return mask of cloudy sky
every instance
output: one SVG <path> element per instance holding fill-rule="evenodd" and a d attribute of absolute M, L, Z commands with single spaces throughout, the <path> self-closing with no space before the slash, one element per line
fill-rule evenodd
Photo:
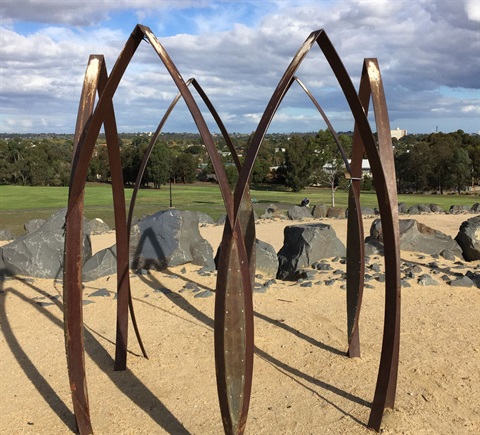
<path fill-rule="evenodd" d="M 194 76 L 206 91 L 230 132 L 250 132 L 254 130 L 280 78 L 297 50 L 312 31 L 324 28 L 357 87 L 364 57 L 377 57 L 383 77 L 392 128 L 406 129 L 411 133 L 449 132 L 461 129 L 469 133 L 480 132 L 480 2 L 476 0 L 336 0 L 314 1 L 292 0 L 261 1 L 159 0 L 2 0 L 0 4 L 0 133 L 52 132 L 73 133 L 86 64 L 90 54 L 104 54 L 109 72 L 136 23 L 147 25 L 164 46 L 185 80 Z M 154 131 L 177 90 L 151 46 L 142 42 L 120 85 L 114 100 L 119 132 Z M 353 130 L 353 121 L 339 88 L 319 48 L 314 46 L 296 74 L 313 93 L 338 131 Z M 316 131 L 327 127 L 299 86 L 293 86 L 285 98 L 269 132 Z M 179 104 L 163 130 L 172 132 L 197 131 L 183 103 Z M 218 131 L 209 116 L 205 114 L 212 131 Z"/>

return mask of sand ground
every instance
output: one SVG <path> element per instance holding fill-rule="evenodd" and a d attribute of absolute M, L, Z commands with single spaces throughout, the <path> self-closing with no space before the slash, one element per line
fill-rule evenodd
<path fill-rule="evenodd" d="M 93 426 L 97 434 L 223 434 L 216 390 L 213 350 L 213 323 L 214 297 L 199 298 L 182 287 L 188 282 L 195 282 L 202 288 L 215 290 L 215 276 L 199 276 L 197 266 L 186 265 L 143 276 L 132 275 L 132 290 L 138 323 L 150 359 L 141 358 L 139 347 L 131 329 L 127 372 L 113 372 L 116 304 L 114 297 L 116 285 L 114 276 L 86 283 L 83 297 L 89 302 L 84 308 L 87 377 Z M 253 387 L 246 434 L 372 434 L 366 426 L 373 397 L 379 361 L 383 323 L 384 285 L 378 282 L 365 289 L 360 325 L 362 357 L 354 360 L 346 357 L 346 325 L 345 292 L 339 285 L 303 287 L 295 283 L 278 281 L 264 293 L 254 293 L 255 327 L 255 354 Z M 384 414 L 382 434 L 480 434 L 480 289 L 441 285 L 426 287 L 418 285 L 402 289 L 401 348 L 396 408 Z M 63 334 L 62 283 L 54 280 L 18 278 L 3 282 L 0 297 L 0 346 L 1 390 L 0 434 L 66 434 L 74 432 L 75 426 L 67 376 Z M 413 218 L 454 237 L 460 224 L 473 215 L 421 215 Z M 283 243 L 283 226 L 296 222 L 258 222 L 257 237 L 279 250 Z M 202 234 L 216 250 L 221 237 L 222 226 L 201 227 Z M 113 244 L 114 235 L 110 233 L 93 237 L 94 251 Z M 402 258 L 420 263 L 427 269 L 432 257 L 402 251 Z M 346 221 L 323 219 L 324 223 L 331 224 L 342 241 L 346 236 Z M 441 267 L 457 267 L 459 271 L 480 268 L 479 262 L 456 265 L 441 258 Z M 107 289 L 109 296 L 93 298 L 88 295 L 99 289 Z M 159 288 L 168 288 L 172 293 L 154 292 Z M 367 232 L 372 219 L 364 219 Z"/>

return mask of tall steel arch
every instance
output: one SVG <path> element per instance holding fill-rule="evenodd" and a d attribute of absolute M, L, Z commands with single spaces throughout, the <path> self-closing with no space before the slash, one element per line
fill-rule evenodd
<path fill-rule="evenodd" d="M 82 273 L 81 240 L 86 174 L 100 129 L 104 125 L 110 162 L 114 203 L 117 250 L 117 322 L 115 370 L 124 370 L 126 366 L 129 306 L 142 351 L 146 355 L 134 317 L 130 293 L 128 254 L 129 236 L 134 199 L 127 219 L 115 116 L 112 99 L 127 67 L 140 43 L 145 39 L 150 43 L 171 76 L 180 93 L 165 114 L 169 116 L 178 98 L 183 98 L 196 124 L 214 167 L 227 213 L 218 268 L 215 304 L 215 355 L 218 396 L 225 433 L 240 434 L 245 431 L 252 384 L 254 346 L 252 292 L 255 264 L 255 227 L 248 185 L 254 162 L 266 132 L 280 104 L 294 81 L 296 71 L 314 44 L 318 44 L 338 81 L 355 119 L 353 150 L 349 169 L 352 181 L 350 189 L 347 246 L 347 312 L 349 355 L 353 357 L 360 355 L 359 320 L 363 286 L 364 255 L 363 230 L 360 209 L 361 162 L 364 151 L 369 159 L 375 184 L 385 241 L 386 293 L 384 330 L 379 372 L 368 426 L 379 431 L 384 409 L 394 406 L 397 380 L 400 326 L 400 266 L 398 215 L 394 165 L 387 108 L 377 59 L 365 59 L 358 94 L 332 44 L 323 30 L 313 32 L 302 45 L 286 70 L 271 98 L 255 132 L 243 164 L 236 160 L 239 177 L 233 193 L 229 187 L 224 168 L 205 120 L 189 88 L 192 83 L 213 115 L 229 145 L 228 135 L 217 113 L 203 90 L 195 80 L 185 81 L 163 47 L 149 28 L 137 24 L 109 76 L 102 56 L 91 56 L 86 72 L 76 127 L 65 234 L 64 289 L 64 309 L 65 341 L 70 385 L 76 421 L 80 434 L 93 433 L 89 409 L 84 356 L 82 297 Z M 372 100 L 379 141 L 374 138 L 367 117 L 369 101 Z M 323 116 L 323 112 L 304 85 L 299 81 Z M 165 116 L 159 124 L 158 133 L 164 124 Z M 147 155 L 156 142 L 152 139 Z M 141 173 L 136 184 L 138 189 Z"/>

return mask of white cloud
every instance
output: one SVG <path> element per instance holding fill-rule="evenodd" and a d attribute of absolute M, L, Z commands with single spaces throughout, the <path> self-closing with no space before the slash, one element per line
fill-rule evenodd
<path fill-rule="evenodd" d="M 474 132 L 480 128 L 478 117 L 478 103 L 468 98 L 462 104 L 459 97 L 444 99 L 438 89 L 445 87 L 458 87 L 478 91 L 480 42 L 478 38 L 479 2 L 465 0 L 463 9 L 455 2 L 432 0 L 405 3 L 392 0 L 312 1 L 245 2 L 183 1 L 71 1 L 62 3 L 47 1 L 17 1 L 4 0 L 0 7 L 2 22 L 10 24 L 0 29 L 1 84 L 2 112 L 31 117 L 31 125 L 22 127 L 42 129 L 41 114 L 50 125 L 73 126 L 88 56 L 93 53 L 105 54 L 108 70 L 112 68 L 132 29 L 102 25 L 118 12 L 127 10 L 143 18 L 157 35 L 185 79 L 195 76 L 208 94 L 218 111 L 227 115 L 230 131 L 253 130 L 285 69 L 295 53 L 311 31 L 324 27 L 357 87 L 364 57 L 376 57 L 379 61 L 392 120 L 416 119 L 440 111 L 452 117 L 462 113 Z M 142 42 L 121 83 L 115 99 L 120 125 L 136 132 L 142 125 L 155 125 L 177 91 L 152 48 Z M 298 70 L 298 75 L 314 94 L 331 119 L 340 123 L 336 130 L 352 129 L 344 100 L 329 66 L 318 48 L 314 47 Z M 275 125 L 302 122 L 307 130 L 316 128 L 315 116 L 295 115 L 294 111 L 312 105 L 303 93 L 292 88 L 284 104 L 290 112 L 280 112 Z M 182 33 L 162 37 L 172 17 L 182 19 Z M 47 22 L 29 32 L 17 30 L 17 23 L 23 21 Z M 183 127 L 192 123 L 179 119 L 183 109 L 178 108 L 168 125 Z M 254 19 L 244 17 L 251 11 L 264 14 Z M 0 131 L 5 130 L 7 122 L 2 115 Z M 51 116 L 45 116 L 45 106 Z M 80 26 L 94 25 L 88 29 Z"/>
<path fill-rule="evenodd" d="M 480 2 L 477 0 L 466 0 L 465 3 L 465 10 L 467 15 L 470 20 L 475 21 L 480 21 Z"/>

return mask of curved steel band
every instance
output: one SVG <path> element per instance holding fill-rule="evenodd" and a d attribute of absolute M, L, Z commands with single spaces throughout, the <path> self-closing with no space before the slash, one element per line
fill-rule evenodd
<path fill-rule="evenodd" d="M 65 340 L 69 378 L 76 421 L 80 434 L 93 433 L 89 410 L 84 353 L 82 299 L 82 227 L 85 183 L 88 167 L 101 126 L 105 128 L 112 181 L 117 247 L 117 321 L 115 370 L 126 370 L 129 307 L 138 341 L 146 358 L 146 354 L 138 329 L 133 309 L 129 278 L 129 237 L 136 197 L 150 155 L 163 126 L 180 98 L 184 100 L 196 124 L 214 167 L 227 213 L 218 266 L 215 305 L 215 352 L 217 387 L 224 429 L 227 434 L 242 434 L 245 428 L 250 398 L 253 368 L 253 319 L 252 290 L 255 271 L 255 226 L 248 185 L 254 162 L 265 134 L 283 98 L 294 81 L 299 83 L 319 111 L 333 135 L 352 180 L 350 188 L 347 245 L 347 312 L 349 356 L 360 356 L 359 331 L 358 326 L 363 288 L 364 258 L 363 229 L 360 206 L 361 160 L 365 151 L 370 162 L 375 183 L 386 247 L 392 247 L 385 252 L 386 278 L 386 298 L 384 331 L 379 373 L 368 426 L 378 431 L 385 407 L 394 407 L 398 365 L 400 308 L 399 245 L 398 215 L 393 155 L 387 109 L 378 65 L 375 59 L 365 59 L 358 96 L 341 61 L 324 31 L 320 30 L 311 34 L 294 57 L 273 94 L 254 134 L 242 166 L 228 134 L 218 114 L 196 79 L 184 81 L 171 59 L 149 28 L 137 24 L 108 77 L 103 56 L 91 56 L 87 67 L 77 120 L 66 223 L 64 274 L 64 310 Z M 129 211 L 126 215 L 118 136 L 112 99 L 120 81 L 139 44 L 144 38 L 150 43 L 167 69 L 179 91 L 161 121 L 146 150 L 133 191 Z M 344 93 L 355 120 L 352 158 L 350 164 L 332 126 L 318 103 L 303 83 L 295 76 L 295 72 L 316 41 L 331 67 Z M 214 118 L 233 156 L 239 175 L 235 190 L 231 192 L 223 165 L 205 121 L 189 89 L 190 84 L 195 88 Z M 372 98 L 378 134 L 378 146 L 375 141 L 366 116 L 370 98 Z M 95 108 L 94 103 L 98 92 L 99 99 Z"/>

